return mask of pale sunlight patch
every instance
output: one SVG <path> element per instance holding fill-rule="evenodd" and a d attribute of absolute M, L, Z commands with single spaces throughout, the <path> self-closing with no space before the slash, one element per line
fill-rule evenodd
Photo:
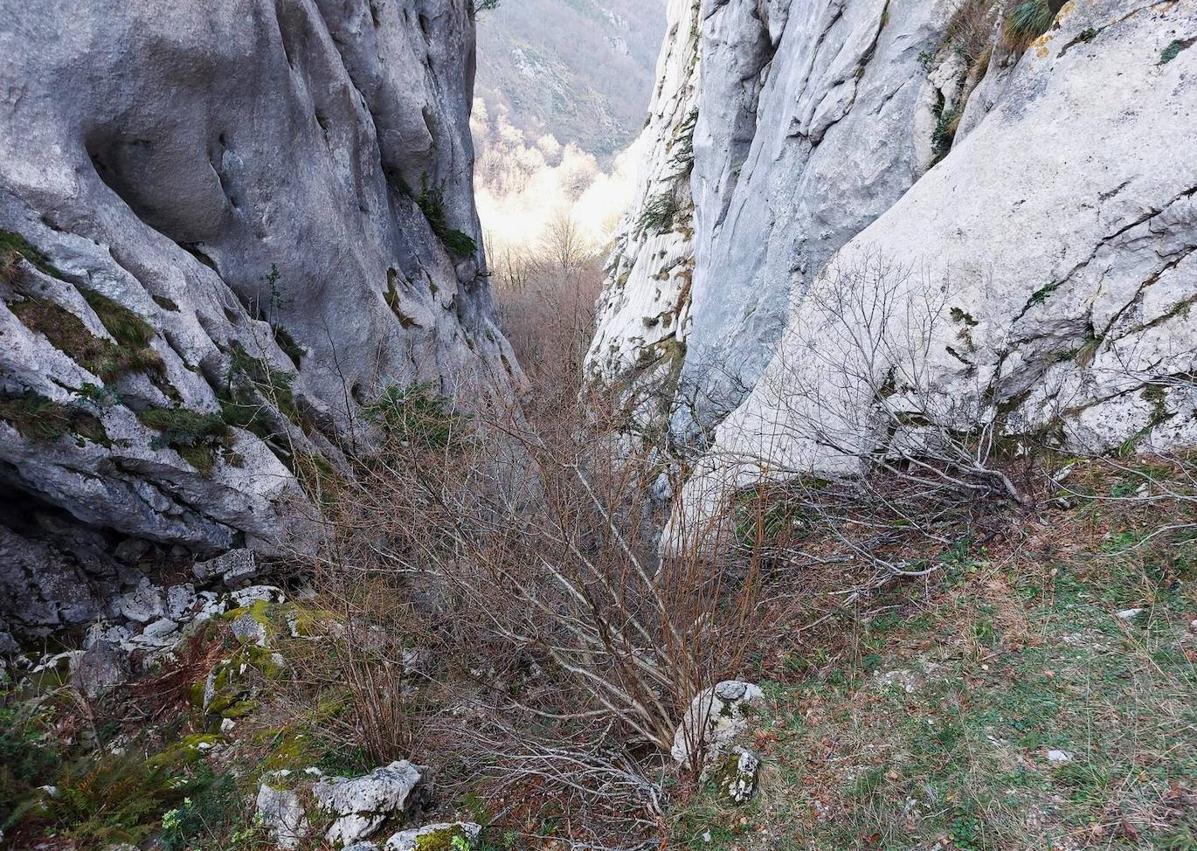
<path fill-rule="evenodd" d="M 636 156 L 636 143 L 617 156 L 609 171 L 604 169 L 594 156 L 571 144 L 562 145 L 550 134 L 532 140 L 511 124 L 505 112 L 489 115 L 481 99 L 475 102 L 471 123 L 477 150 L 475 174 L 477 205 L 489 253 L 494 257 L 504 252 L 534 250 L 543 244 L 555 222 L 571 221 L 585 243 L 596 248 L 609 241 L 633 196 Z"/>

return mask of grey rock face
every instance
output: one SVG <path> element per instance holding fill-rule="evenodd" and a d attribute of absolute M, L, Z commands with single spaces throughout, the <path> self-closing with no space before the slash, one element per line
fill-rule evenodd
<path fill-rule="evenodd" d="M 678 390 L 678 377 L 686 355 L 685 342 L 689 331 L 690 297 L 694 263 L 692 172 L 695 157 L 694 140 L 699 94 L 699 0 L 669 0 L 669 32 L 657 67 L 658 84 L 651 102 L 647 124 L 636 146 L 650 155 L 640 164 L 633 207 L 620 227 L 606 273 L 607 283 L 597 305 L 598 321 L 587 359 L 587 369 L 596 380 L 614 385 L 625 384 L 652 389 L 657 396 L 639 414 L 649 420 L 667 416 Z"/>
<path fill-rule="evenodd" d="M 382 4 L 358 0 L 222 0 L 201 4 L 119 0 L 7 3 L 0 39 L 0 392 L 0 487 L 6 500 L 33 494 L 89 526 L 208 554 L 244 545 L 262 549 L 303 534 L 306 497 L 294 474 L 297 452 L 340 464 L 339 446 L 369 440 L 360 409 L 391 385 L 430 382 L 445 393 L 467 392 L 472 380 L 505 382 L 505 343 L 493 325 L 471 186 L 472 149 L 467 128 L 473 69 L 473 24 L 466 0 L 411 0 Z"/>
<path fill-rule="evenodd" d="M 600 379 L 641 384 L 659 353 L 659 306 L 686 297 L 685 317 L 674 333 L 673 381 L 663 389 L 675 437 L 695 437 L 708 451 L 687 491 L 687 504 L 700 505 L 727 484 L 744 485 L 768 470 L 847 472 L 874 445 L 879 404 L 874 392 L 894 369 L 902 386 L 883 404 L 890 409 L 931 401 L 949 430 L 996 422 L 1007 436 L 1046 435 L 1069 448 L 1104 452 L 1127 446 L 1150 450 L 1197 443 L 1194 328 L 1195 175 L 1185 155 L 1197 121 L 1197 54 L 1179 34 L 1197 31 L 1197 11 L 1189 4 L 1144 5 L 1128 0 L 1066 3 L 1047 32 L 1021 52 L 1001 42 L 999 3 L 972 43 L 961 45 L 951 3 L 703 0 L 696 19 L 691 4 L 672 3 L 673 21 L 699 20 L 698 60 L 685 76 L 662 75 L 658 101 L 696 89 L 698 110 L 688 191 L 694 226 L 678 230 L 674 247 L 625 241 L 606 289 L 590 367 Z M 673 280 L 659 262 L 692 255 L 693 275 Z M 660 168 L 669 154 L 659 148 L 647 169 Z M 627 228 L 650 209 L 644 195 Z M 912 428 L 895 439 L 921 440 Z M 646 274 L 622 274 L 640 263 Z"/>
<path fill-rule="evenodd" d="M 645 367 L 667 358 L 673 377 L 662 389 L 671 403 L 675 434 L 686 438 L 719 421 L 740 401 L 763 371 L 784 328 L 791 294 L 801 292 L 833 252 L 894 203 L 929 165 L 912 140 L 932 107 L 921 55 L 933 50 L 948 20 L 942 5 L 910 0 L 850 3 L 737 0 L 676 0 L 670 5 L 672 42 L 665 47 L 649 129 L 662 122 L 663 106 L 684 100 L 686 106 L 667 121 L 673 134 L 685 134 L 688 164 L 681 175 L 687 186 L 673 192 L 682 210 L 667 238 L 634 238 L 662 195 L 659 185 L 642 194 L 627 219 L 600 307 L 599 327 L 588 361 L 593 374 L 604 380 L 645 384 Z M 677 145 L 651 145 L 647 173 L 678 173 Z"/>
<path fill-rule="evenodd" d="M 1188 307 L 1197 297 L 1197 186 L 1185 142 L 1197 128 L 1197 53 L 1184 49 L 1165 62 L 1160 56 L 1177 31 L 1197 30 L 1197 8 L 1176 6 L 1130 15 L 1126 0 L 1067 5 L 1052 28 L 1020 58 L 990 108 L 946 157 L 878 220 L 836 254 L 795 309 L 785 339 L 750 397 L 719 427 L 715 446 L 693 488 L 705 487 L 720 470 L 738 480 L 750 455 L 796 470 L 849 471 L 876 438 L 858 424 L 870 422 L 877 410 L 873 379 L 893 369 L 900 385 L 889 406 L 910 399 L 954 429 L 992 421 L 1014 435 L 1051 433 L 1067 449 L 1106 452 L 1125 446 L 1154 451 L 1197 444 L 1197 391 L 1190 377 L 1197 371 L 1197 318 Z M 856 322 L 857 336 L 879 355 L 865 368 L 865 353 L 836 330 L 835 305 L 853 310 L 857 293 L 884 297 L 889 307 L 872 323 Z M 802 424 L 817 421 L 830 440 L 817 440 Z M 1073 149 L 1060 146 L 1063 137 L 1076 140 Z"/>

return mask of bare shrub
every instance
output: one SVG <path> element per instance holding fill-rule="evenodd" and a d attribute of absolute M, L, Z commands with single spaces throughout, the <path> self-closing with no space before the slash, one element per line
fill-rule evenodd
<path fill-rule="evenodd" d="M 442 399 L 430 387 L 388 391 L 369 409 L 370 424 L 384 435 L 380 453 L 356 459 L 353 474 L 326 495 L 318 552 L 308 554 L 318 594 L 307 608 L 326 613 L 294 668 L 297 702 L 346 706 L 321 722 L 325 735 L 366 748 L 378 762 L 403 757 L 439 766 L 438 786 L 449 795 L 492 783 L 493 797 L 523 796 L 522 807 L 563 806 L 577 836 L 597 848 L 608 838 L 649 832 L 660 820 L 675 730 L 693 696 L 721 679 L 739 676 L 758 624 L 759 570 L 726 540 L 658 559 L 656 534 L 681 471 L 650 450 L 632 452 L 613 426 L 616 415 L 600 393 L 579 391 L 601 273 L 591 259 L 578 266 L 565 249 L 552 259 L 505 261 L 495 288 L 504 329 L 523 362 L 530 383 L 523 398 Z M 702 767 L 703 741 L 694 741 L 686 771 L 696 773 Z"/>

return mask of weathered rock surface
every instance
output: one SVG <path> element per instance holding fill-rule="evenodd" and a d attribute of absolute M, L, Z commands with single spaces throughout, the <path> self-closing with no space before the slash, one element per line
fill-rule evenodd
<path fill-rule="evenodd" d="M 333 815 L 334 819 L 326 834 L 326 840 L 335 847 L 350 845 L 371 835 L 392 814 L 402 813 L 407 806 L 411 795 L 421 781 L 421 772 L 405 759 L 377 769 L 366 775 L 350 778 L 330 778 L 317 782 L 312 788 L 312 794 L 320 808 Z"/>
<path fill-rule="evenodd" d="M 1066 4 L 1054 24 L 988 92 L 987 107 L 945 157 L 881 217 L 837 253 L 795 304 L 785 339 L 750 396 L 717 430 L 715 444 L 689 488 L 707 494 L 714 479 L 743 483 L 759 474 L 761 459 L 781 470 L 853 471 L 860 456 L 891 440 L 919 439 L 915 429 L 888 435 L 874 429 L 914 411 L 948 429 L 966 430 L 988 422 L 1010 435 L 1028 435 L 1083 451 L 1156 450 L 1197 443 L 1197 317 L 1190 308 L 1197 299 L 1197 183 L 1187 145 L 1197 127 L 1197 51 L 1168 49 L 1181 33 L 1197 33 L 1197 8 L 1185 4 L 1147 5 L 1120 0 Z M 893 394 L 876 392 L 889 379 Z"/>
<path fill-rule="evenodd" d="M 664 394 L 662 402 L 680 437 L 719 421 L 738 403 L 765 367 L 786 323 L 789 293 L 800 291 L 833 253 L 901 196 L 928 164 L 929 155 L 913 143 L 915 129 L 934 106 L 933 83 L 926 79 L 920 55 L 934 49 L 949 15 L 940 5 L 910 0 L 851 3 L 730 0 L 676 0 L 670 5 L 672 42 L 666 46 L 648 131 L 667 143 L 654 145 L 646 171 L 652 177 L 624 226 L 600 309 L 599 328 L 588 359 L 592 372 L 607 382 L 629 380 L 644 390 Z M 663 234 L 643 226 L 666 197 L 676 198 L 679 211 Z M 685 185 L 666 188 L 662 174 Z"/>
<path fill-rule="evenodd" d="M 1073 0 L 1063 5 L 1050 29 L 1023 49 L 1004 39 L 1000 4 L 969 33 L 953 18 L 959 3 L 676 0 L 650 132 L 675 100 L 697 104 L 689 172 L 671 191 L 686 212 L 666 233 L 643 239 L 640 223 L 653 216 L 662 183 L 645 190 L 626 221 L 604 296 L 589 368 L 601 380 L 659 394 L 674 435 L 710 450 L 689 487 L 691 504 L 727 484 L 745 484 L 768 470 L 842 472 L 880 441 L 920 437 L 873 424 L 931 406 L 950 430 L 994 422 L 1009 436 L 1030 436 L 1089 451 L 1197 444 L 1194 325 L 1197 180 L 1185 151 L 1197 125 L 1197 10 L 1190 4 L 1156 4 L 1135 0 Z M 659 144 L 646 173 L 664 174 L 672 153 Z M 697 38 L 696 63 L 669 63 Z M 884 388 L 886 415 L 878 418 L 877 388 Z M 680 259 L 693 268 L 683 276 L 671 274 Z"/>
<path fill-rule="evenodd" d="M 702 754 L 704 764 L 709 765 L 719 760 L 735 738 L 747 730 L 748 722 L 745 709 L 763 700 L 764 696 L 760 688 L 753 684 L 735 680 L 721 682 L 694 697 L 675 733 L 671 754 L 678 764 L 687 764 L 696 750 Z"/>
<path fill-rule="evenodd" d="M 298 793 L 286 785 L 290 771 L 280 771 L 262 781 L 256 800 L 256 811 L 262 823 L 269 831 L 279 848 L 294 849 L 310 835 L 311 829 Z"/>
<path fill-rule="evenodd" d="M 587 367 L 594 376 L 609 383 L 629 383 L 647 389 L 648 398 L 639 413 L 649 419 L 667 416 L 678 389 L 677 380 L 684 357 L 689 324 L 690 284 L 693 272 L 693 202 L 691 194 L 694 125 L 698 115 L 699 3 L 695 0 L 669 0 L 669 31 L 658 65 L 658 84 L 650 105 L 648 121 L 636 146 L 652 154 L 640 165 L 632 210 L 616 235 L 614 250 L 607 270 L 608 282 L 598 304 L 598 322 L 587 358 Z"/>
<path fill-rule="evenodd" d="M 466 392 L 473 380 L 505 381 L 508 349 L 492 322 L 471 186 L 472 151 L 468 128 L 473 69 L 473 21 L 466 0 L 406 0 L 398 3 L 223 0 L 199 5 L 138 0 L 35 2 L 9 4 L 0 37 L 0 396 L 0 502 L 36 498 L 89 527 L 209 554 L 239 546 L 262 548 L 303 533 L 306 496 L 293 471 L 311 469 L 297 454 L 341 464 L 338 446 L 368 438 L 361 408 L 391 386 L 427 382 L 445 393 Z M 50 625 L 64 617 L 47 609 L 37 616 Z"/>
<path fill-rule="evenodd" d="M 88 699 L 95 700 L 106 695 L 126 680 L 129 674 L 128 654 L 118 644 L 104 640 L 95 643 L 74 661 L 71 672 L 72 682 Z"/>

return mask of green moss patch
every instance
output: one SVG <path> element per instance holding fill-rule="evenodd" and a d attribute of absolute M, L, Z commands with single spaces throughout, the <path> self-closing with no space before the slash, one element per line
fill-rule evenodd
<path fill-rule="evenodd" d="M 435 235 L 452 255 L 459 258 L 469 258 L 477 252 L 477 246 L 472 237 L 461 231 L 450 227 L 445 210 L 442 189 L 425 186 L 416 201 Z"/>
<path fill-rule="evenodd" d="M 458 825 L 453 825 L 448 827 L 432 831 L 417 837 L 415 844 L 416 851 L 467 851 L 474 846 L 464 829 Z"/>

